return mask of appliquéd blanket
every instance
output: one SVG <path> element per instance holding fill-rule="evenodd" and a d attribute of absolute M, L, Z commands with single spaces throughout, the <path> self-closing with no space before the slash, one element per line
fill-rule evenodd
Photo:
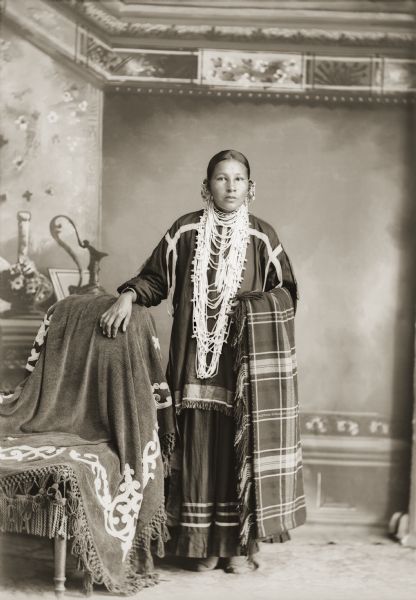
<path fill-rule="evenodd" d="M 247 547 L 250 541 L 263 539 L 285 541 L 288 530 L 305 523 L 306 513 L 303 483 L 297 381 L 297 370 L 294 331 L 294 309 L 290 293 L 284 288 L 276 288 L 269 292 L 249 294 L 241 300 L 235 318 L 238 333 L 237 366 L 237 394 L 235 406 L 236 428 L 236 448 L 240 510 L 240 539 L 242 547 Z"/>
<path fill-rule="evenodd" d="M 159 346 L 153 321 L 147 309 L 135 305 L 127 331 L 111 339 L 103 336 L 99 327 L 100 316 L 114 301 L 114 297 L 106 295 L 94 296 L 69 296 L 55 305 L 44 344 L 39 343 L 46 332 L 41 329 L 31 357 L 32 372 L 14 394 L 3 398 L 0 407 L 0 527 L 4 531 L 24 532 L 51 537 L 60 534 L 72 540 L 72 551 L 93 582 L 102 583 L 113 593 L 131 594 L 154 581 L 151 552 L 163 555 L 167 534 L 164 504 L 164 466 L 173 447 L 175 426 L 172 402 L 162 369 Z"/>

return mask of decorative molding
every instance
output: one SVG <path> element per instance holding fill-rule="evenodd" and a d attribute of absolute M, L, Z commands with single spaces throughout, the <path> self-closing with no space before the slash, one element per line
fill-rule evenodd
<path fill-rule="evenodd" d="M 347 105 L 356 103 L 397 105 L 414 101 L 416 89 L 416 61 L 412 58 L 394 58 L 388 55 L 378 56 L 361 55 L 349 56 L 331 52 L 316 54 L 299 51 L 284 52 L 248 51 L 200 48 L 187 50 L 137 48 L 132 44 L 128 47 L 121 47 L 101 38 L 91 31 L 73 22 L 71 18 L 41 0 L 18 0 L 6 5 L 6 18 L 33 41 L 43 47 L 47 47 L 52 55 L 60 54 L 79 66 L 90 77 L 94 77 L 98 85 L 117 92 L 204 95 L 215 97 L 242 97 L 281 102 L 336 103 Z M 75 3 L 78 11 L 88 6 L 101 14 L 102 7 L 93 7 L 88 3 Z"/>
<path fill-rule="evenodd" d="M 374 31 L 350 30 L 337 30 L 329 25 L 329 29 L 317 28 L 304 28 L 256 25 L 252 26 L 242 24 L 234 25 L 187 23 L 158 23 L 153 21 L 145 22 L 139 21 L 140 17 L 129 17 L 135 20 L 130 20 L 125 16 L 120 16 L 111 12 L 101 3 L 89 1 L 77 2 L 73 0 L 60 0 L 72 12 L 83 17 L 87 23 L 95 27 L 104 34 L 127 38 L 134 38 L 139 41 L 157 39 L 182 41 L 186 40 L 193 41 L 247 43 L 272 43 L 319 45 L 366 47 L 414 48 L 416 36 L 411 32 Z M 276 17 L 277 23 L 282 19 L 279 13 L 280 19 Z M 410 29 L 412 23 L 407 23 Z M 315 19 L 319 16 L 317 12 Z M 337 11 L 332 12 L 336 15 Z"/>
<path fill-rule="evenodd" d="M 337 104 L 341 106 L 363 106 L 370 107 L 385 106 L 396 107 L 416 103 L 416 98 L 412 95 L 385 94 L 377 96 L 357 92 L 345 93 L 334 92 L 330 93 L 320 90 L 313 93 L 300 93 L 260 91 L 250 91 L 215 89 L 208 87 L 184 85 L 170 86 L 159 84 L 143 83 L 136 85 L 127 85 L 114 84 L 105 86 L 108 92 L 147 95 L 163 95 L 189 97 L 205 97 L 238 100 L 245 100 L 261 102 L 270 102 L 296 105 L 305 103 L 309 105 L 316 106 Z"/>
<path fill-rule="evenodd" d="M 353 466 L 370 467 L 388 467 L 393 464 L 402 465 L 405 456 L 409 454 L 410 441 L 385 437 L 378 437 L 360 436 L 354 437 L 334 435 L 321 436 L 302 433 L 302 448 L 305 464 L 312 465 Z"/>

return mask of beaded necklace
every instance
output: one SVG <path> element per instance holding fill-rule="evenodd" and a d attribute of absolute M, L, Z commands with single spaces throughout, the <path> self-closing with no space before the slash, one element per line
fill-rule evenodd
<path fill-rule="evenodd" d="M 229 314 L 232 302 L 240 286 L 242 280 L 248 240 L 249 219 L 247 205 L 243 204 L 236 210 L 230 213 L 220 212 L 215 206 L 212 200 L 209 200 L 201 218 L 198 228 L 192 278 L 193 284 L 193 336 L 197 341 L 196 366 L 197 377 L 203 379 L 210 378 L 217 374 L 220 357 L 223 345 L 227 340 L 230 327 Z M 211 270 L 215 270 L 215 280 L 209 284 L 208 276 Z M 209 322 L 214 324 L 209 326 Z"/>

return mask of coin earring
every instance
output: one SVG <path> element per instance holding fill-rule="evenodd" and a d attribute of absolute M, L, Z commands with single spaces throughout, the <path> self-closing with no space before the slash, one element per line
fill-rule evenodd
<path fill-rule="evenodd" d="M 208 180 L 204 179 L 201 185 L 201 196 L 204 203 L 206 203 L 210 200 L 212 199 L 212 195 L 208 187 Z"/>
<path fill-rule="evenodd" d="M 247 199 L 247 203 L 248 205 L 255 201 L 255 189 L 256 185 L 254 181 L 250 179 L 249 182 L 248 186 Z"/>

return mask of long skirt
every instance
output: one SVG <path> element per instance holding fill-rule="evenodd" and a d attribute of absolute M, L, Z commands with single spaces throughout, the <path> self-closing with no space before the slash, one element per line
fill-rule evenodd
<path fill-rule="evenodd" d="M 240 555 L 236 471 L 234 453 L 234 423 L 233 418 L 215 410 L 193 409 L 185 409 L 179 416 L 180 445 L 177 449 L 172 465 L 172 471 L 167 503 L 168 523 L 172 539 L 168 548 L 171 553 L 179 556 L 201 558 L 212 556 L 225 557 Z"/>

